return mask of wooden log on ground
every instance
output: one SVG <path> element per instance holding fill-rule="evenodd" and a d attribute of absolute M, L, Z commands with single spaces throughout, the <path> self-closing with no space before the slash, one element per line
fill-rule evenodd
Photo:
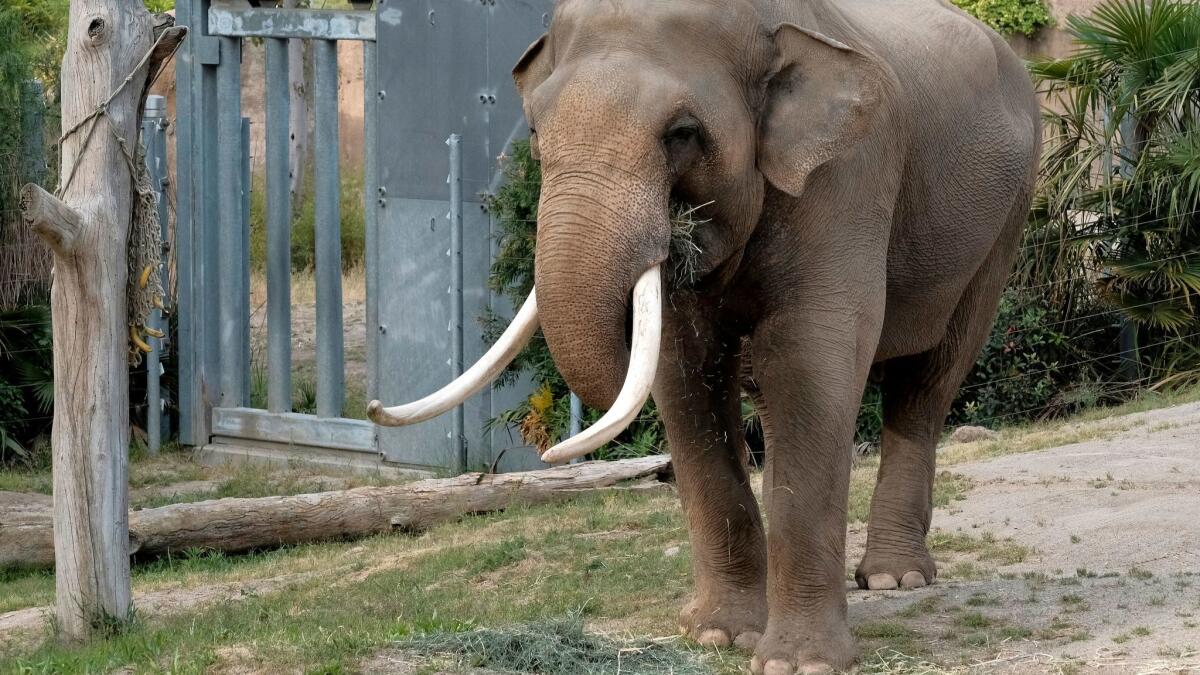
<path fill-rule="evenodd" d="M 161 554 L 195 547 L 231 552 L 331 539 L 348 539 L 392 531 L 415 532 L 468 515 L 502 510 L 513 504 L 549 504 L 633 481 L 638 488 L 655 483 L 670 472 L 669 456 L 656 456 L 608 462 L 589 462 L 521 473 L 495 474 L 470 473 L 447 479 L 430 479 L 397 486 L 359 488 L 291 496 L 255 498 L 230 498 L 175 505 L 129 512 L 130 553 Z M 0 566 L 46 566 L 54 564 L 48 505 L 43 496 L 0 493 Z"/>

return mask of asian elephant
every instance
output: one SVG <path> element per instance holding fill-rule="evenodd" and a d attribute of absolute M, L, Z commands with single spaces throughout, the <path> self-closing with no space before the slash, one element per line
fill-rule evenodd
<path fill-rule="evenodd" d="M 924 542 L 930 525 L 935 445 L 954 396 L 985 340 L 1021 238 L 1031 198 L 1040 145 L 1038 103 L 1022 63 L 995 32 L 942 0 L 560 0 L 547 34 L 531 45 L 513 69 L 543 173 L 536 252 L 535 293 L 513 326 L 510 343 L 475 375 L 486 379 L 540 325 L 559 369 L 572 389 L 593 407 L 639 408 L 649 386 L 665 423 L 694 556 L 695 595 L 681 613 L 682 630 L 700 642 L 753 649 L 752 671 L 774 675 L 845 668 L 855 659 L 845 596 L 846 511 L 855 418 L 869 372 L 878 373 L 883 394 L 882 459 L 869 517 L 867 551 L 854 576 L 863 589 L 912 588 L 934 582 L 937 570 Z M 698 282 L 658 292 L 657 267 L 668 259 L 672 204 L 700 205 Z M 747 472 L 739 400 L 744 363 L 768 444 L 762 497 L 771 523 L 765 530 Z M 375 402 L 371 418 L 397 424 L 424 419 L 445 406 L 405 419 Z M 549 456 L 559 459 L 589 451 L 578 444 Z M 630 313 L 635 323 L 632 350 L 628 347 Z"/>

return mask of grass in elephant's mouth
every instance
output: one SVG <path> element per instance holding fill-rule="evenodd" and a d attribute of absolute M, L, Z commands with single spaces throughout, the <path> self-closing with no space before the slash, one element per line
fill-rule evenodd
<path fill-rule="evenodd" d="M 697 211 L 714 203 L 710 202 L 694 206 L 680 202 L 672 202 L 670 209 L 671 236 L 669 245 L 668 272 L 669 283 L 675 288 L 687 288 L 693 286 L 699 278 L 699 261 L 702 250 L 695 240 L 696 228 L 709 221 L 697 218 Z"/>

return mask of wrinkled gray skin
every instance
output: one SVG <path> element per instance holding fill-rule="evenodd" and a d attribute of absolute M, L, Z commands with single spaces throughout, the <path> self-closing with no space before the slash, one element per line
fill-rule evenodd
<path fill-rule="evenodd" d="M 558 4 L 548 34 L 532 45 L 513 70 L 543 170 L 535 276 L 542 327 L 556 363 L 572 388 L 590 405 L 608 407 L 618 392 L 628 360 L 626 333 L 628 295 L 639 274 L 668 256 L 670 200 L 701 204 L 702 280 L 694 288 L 669 290 L 664 301 L 664 335 L 653 397 L 664 417 L 694 554 L 695 596 L 680 615 L 683 631 L 702 642 L 753 648 L 752 671 L 774 674 L 847 667 L 855 658 L 844 593 L 846 507 L 855 416 L 869 372 L 879 375 L 885 398 L 882 462 L 870 514 L 868 549 L 855 574 L 860 587 L 920 586 L 933 581 L 937 571 L 924 542 L 930 524 L 935 442 L 953 397 L 985 339 L 1018 244 L 1030 197 L 1039 147 L 1037 102 L 1022 64 L 996 34 L 946 3 L 928 0 L 566 0 Z M 772 525 L 767 533 L 747 480 L 738 387 L 751 391 L 768 437 L 764 498 Z"/>

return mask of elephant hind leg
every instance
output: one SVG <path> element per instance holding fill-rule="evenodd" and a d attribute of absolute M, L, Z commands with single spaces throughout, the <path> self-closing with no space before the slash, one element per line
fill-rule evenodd
<path fill-rule="evenodd" d="M 951 318 L 945 337 L 936 347 L 924 353 L 889 360 L 882 369 L 883 421 L 881 462 L 869 516 L 867 550 L 855 573 L 857 584 L 863 589 L 917 588 L 933 582 L 937 568 L 925 545 L 931 519 L 936 447 L 947 414 L 963 379 L 969 374 L 988 335 L 1019 239 L 1018 233 L 1027 207 L 1020 205 L 1021 219 L 1012 218 L 1008 228 L 964 293 Z"/>

